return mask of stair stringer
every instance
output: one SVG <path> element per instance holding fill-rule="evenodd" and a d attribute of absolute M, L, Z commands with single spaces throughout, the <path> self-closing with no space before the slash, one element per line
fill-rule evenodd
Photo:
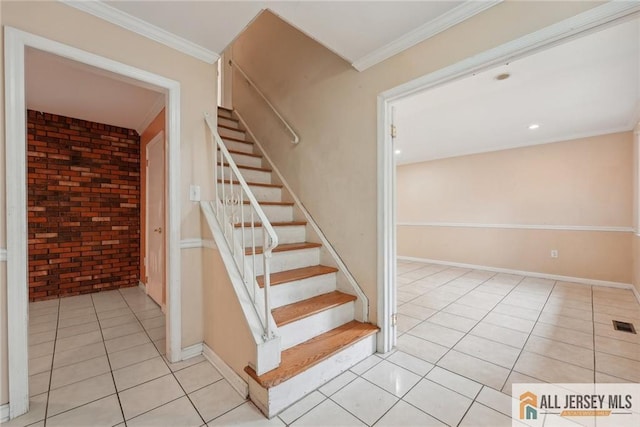
<path fill-rule="evenodd" d="M 276 368 L 280 365 L 281 347 L 281 340 L 277 332 L 277 328 L 270 314 L 268 320 L 275 335 L 270 339 L 265 339 L 261 316 L 253 303 L 236 265 L 233 254 L 225 238 L 221 227 L 214 213 L 210 202 L 201 201 L 200 206 L 209 226 L 215 242 L 217 246 L 248 326 L 256 345 L 255 360 L 248 360 L 248 364 L 261 374 Z M 258 286 L 256 282 L 254 286 Z"/>
<path fill-rule="evenodd" d="M 355 307 L 355 319 L 365 323 L 369 322 L 369 301 L 366 295 L 362 290 L 353 276 L 311 215 L 306 209 L 300 200 L 295 194 L 277 167 L 266 152 L 259 140 L 252 131 L 238 110 L 234 108 L 234 113 L 237 117 L 242 125 L 245 131 L 259 150 L 263 157 L 294 203 L 294 208 L 300 212 L 308 224 L 307 229 L 307 236 L 309 236 L 309 230 L 313 233 L 322 245 L 321 254 L 321 263 L 332 266 L 338 269 L 336 289 L 356 296 Z M 307 238 L 310 241 L 314 240 Z"/>

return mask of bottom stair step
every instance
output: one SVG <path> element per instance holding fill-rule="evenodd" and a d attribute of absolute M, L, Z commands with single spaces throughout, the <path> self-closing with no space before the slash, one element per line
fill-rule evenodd
<path fill-rule="evenodd" d="M 281 356 L 281 362 L 279 367 L 260 376 L 256 375 L 255 371 L 247 365 L 245 372 L 255 380 L 262 387 L 268 389 L 276 386 L 303 372 L 335 354 L 344 348 L 354 343 L 378 332 L 379 328 L 373 325 L 359 322 L 355 320 L 284 351 Z"/>

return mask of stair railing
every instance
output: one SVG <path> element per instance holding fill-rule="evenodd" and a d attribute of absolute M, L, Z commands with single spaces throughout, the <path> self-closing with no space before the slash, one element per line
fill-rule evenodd
<path fill-rule="evenodd" d="M 273 250 L 278 246 L 278 237 L 263 210 L 259 204 L 226 147 L 210 115 L 205 112 L 205 121 L 209 128 L 214 144 L 214 178 L 215 198 L 211 205 L 213 211 L 233 255 L 234 260 L 251 299 L 262 322 L 265 342 L 272 339 L 274 335 L 270 325 L 271 310 L 270 297 L 270 264 Z M 255 292 L 259 287 L 257 279 L 260 266 L 263 274 L 264 311 L 260 314 L 260 303 Z M 262 244 L 262 266 L 257 258 Z"/>
<path fill-rule="evenodd" d="M 293 137 L 292 143 L 297 144 L 299 143 L 299 137 L 293 129 L 267 98 L 263 93 L 239 65 L 231 60 L 229 60 L 229 64 L 237 70 L 244 78 L 249 84 L 265 102 L 271 109 L 274 113 L 281 121 Z"/>

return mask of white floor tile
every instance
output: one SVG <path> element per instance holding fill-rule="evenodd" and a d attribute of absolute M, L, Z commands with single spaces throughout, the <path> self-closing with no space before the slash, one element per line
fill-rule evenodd
<path fill-rule="evenodd" d="M 311 393 L 304 398 L 293 405 L 281 413 L 279 414 L 279 418 L 287 424 L 291 424 L 292 423 L 318 405 L 326 399 L 327 397 L 316 391 Z"/>
<path fill-rule="evenodd" d="M 460 424 L 458 425 L 461 427 L 512 427 L 512 418 L 498 412 L 476 402 L 471 407 Z"/>
<path fill-rule="evenodd" d="M 62 367 L 56 368 L 53 370 L 51 378 L 51 389 L 55 389 L 106 373 L 110 372 L 110 367 L 106 356 L 102 356 L 95 358 Z"/>
<path fill-rule="evenodd" d="M 157 354 L 157 357 L 113 371 L 113 375 L 117 390 L 120 391 L 125 390 L 148 381 L 158 378 L 170 373 L 169 369 L 161 356 Z"/>
<path fill-rule="evenodd" d="M 583 382 L 594 382 L 594 376 L 593 369 L 588 369 L 526 351 L 523 351 L 514 368 L 514 370 L 529 376 L 548 382 L 564 383 Z"/>
<path fill-rule="evenodd" d="M 478 323 L 477 320 L 455 315 L 448 313 L 440 312 L 428 318 L 427 322 L 436 324 L 465 333 L 469 331 Z"/>
<path fill-rule="evenodd" d="M 120 399 L 126 421 L 148 411 L 156 408 L 178 398 L 185 394 L 178 383 L 172 375 L 165 376 L 129 389 L 120 393 Z"/>
<path fill-rule="evenodd" d="M 516 348 L 521 349 L 525 344 L 529 335 L 526 333 L 481 321 L 469 333 L 472 335 L 477 336 L 502 343 Z"/>
<path fill-rule="evenodd" d="M 352 427 L 353 426 L 366 426 L 364 423 L 334 402 L 330 400 L 326 400 L 319 405 L 297 420 L 291 425 L 296 427 L 301 426 L 317 427 L 336 426 Z"/>
<path fill-rule="evenodd" d="M 420 376 L 425 376 L 432 368 L 433 370 L 434 365 L 416 357 L 408 354 L 401 351 L 396 351 L 386 359 L 386 360 L 402 367 Z"/>
<path fill-rule="evenodd" d="M 350 371 L 346 371 L 324 385 L 318 389 L 319 391 L 326 396 L 330 396 L 332 395 L 355 379 L 357 375 Z"/>
<path fill-rule="evenodd" d="M 448 348 L 407 334 L 405 334 L 397 339 L 397 349 L 431 363 L 435 363 L 449 350 Z"/>
<path fill-rule="evenodd" d="M 450 371 L 494 388 L 499 389 L 503 386 L 504 382 L 508 376 L 510 371 L 505 368 L 483 360 L 452 350 L 438 362 L 438 365 Z"/>
<path fill-rule="evenodd" d="M 217 370 L 210 362 L 205 361 L 186 368 L 179 371 L 175 372 L 175 376 L 178 380 L 186 392 L 189 393 L 222 379 L 222 375 Z"/>
<path fill-rule="evenodd" d="M 350 370 L 356 374 L 361 375 L 367 371 L 381 362 L 383 360 L 379 356 L 374 354 L 368 357 L 352 367 Z"/>
<path fill-rule="evenodd" d="M 115 393 L 115 389 L 111 373 L 107 373 L 68 385 L 51 391 L 49 395 L 48 410 L 48 416 L 52 416 L 102 398 Z"/>
<path fill-rule="evenodd" d="M 112 370 L 116 370 L 147 360 L 152 359 L 160 355 L 159 353 L 153 344 L 148 342 L 143 344 L 120 351 L 111 353 L 108 355 Z"/>
<path fill-rule="evenodd" d="M 500 366 L 510 369 L 512 368 L 520 352 L 519 349 L 503 344 L 483 338 L 472 335 L 466 335 L 454 348 L 455 350 L 493 363 Z"/>
<path fill-rule="evenodd" d="M 3 427 L 21 427 L 33 424 L 44 419 L 47 405 L 47 393 L 43 393 L 29 398 L 29 412 L 10 421 L 2 424 Z"/>
<path fill-rule="evenodd" d="M 471 404 L 472 400 L 464 396 L 426 379 L 421 381 L 405 396 L 404 400 L 420 409 L 428 414 L 449 425 L 457 425 L 460 421 Z"/>
<path fill-rule="evenodd" d="M 427 321 L 426 321 L 418 325 L 408 332 L 409 334 L 440 345 L 449 348 L 453 347 L 458 341 L 464 337 L 465 333 L 460 331 Z"/>
<path fill-rule="evenodd" d="M 114 425 L 124 421 L 117 396 L 114 394 L 52 417 L 47 418 L 47 426 L 56 427 L 83 426 L 103 426 L 105 427 Z"/>
<path fill-rule="evenodd" d="M 401 426 L 442 427 L 446 426 L 446 425 L 422 411 L 411 405 L 401 400 L 384 415 L 375 425 L 377 427 L 397 427 Z"/>
<path fill-rule="evenodd" d="M 366 372 L 362 377 L 366 379 L 397 397 L 402 397 L 420 380 L 420 376 L 385 360 Z"/>
<path fill-rule="evenodd" d="M 476 397 L 483 386 L 476 382 L 447 370 L 440 367 L 436 367 L 429 372 L 426 378 L 432 381 L 450 389 L 471 399 Z"/>
<path fill-rule="evenodd" d="M 357 378 L 332 396 L 331 399 L 367 424 L 372 425 L 380 418 L 395 404 L 398 399 L 394 396 L 369 382 L 361 378 Z"/>
<path fill-rule="evenodd" d="M 270 420 L 265 417 L 251 402 L 247 402 L 208 423 L 208 427 L 215 427 L 217 426 L 224 427 L 236 425 L 246 427 L 268 427 L 283 426 L 285 425 L 279 418 L 275 417 Z"/>
<path fill-rule="evenodd" d="M 127 421 L 127 426 L 134 427 L 145 427 L 149 426 L 160 427 L 172 427 L 176 426 L 185 427 L 198 427 L 203 424 L 203 420 L 193 406 L 186 396 L 175 400 Z"/>

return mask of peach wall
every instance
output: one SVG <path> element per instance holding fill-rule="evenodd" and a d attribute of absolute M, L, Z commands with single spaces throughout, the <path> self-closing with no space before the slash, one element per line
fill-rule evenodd
<path fill-rule="evenodd" d="M 164 131 L 166 136 L 165 119 L 165 109 L 162 110 L 142 133 L 140 137 L 141 149 L 140 154 L 141 163 L 140 167 L 141 187 L 141 208 L 140 212 L 141 216 L 140 223 L 140 259 L 142 260 L 140 264 L 140 279 L 143 283 L 147 284 L 146 272 L 146 268 L 144 263 L 144 259 L 146 255 L 146 160 L 146 149 L 147 145 L 159 132 Z M 166 302 L 166 289 L 163 288 L 163 302 Z"/>
<path fill-rule="evenodd" d="M 208 281 L 203 284 L 204 343 L 208 346 L 222 359 L 241 377 L 247 380 L 247 375 L 243 370 L 250 362 L 255 364 L 256 356 L 256 344 L 252 336 L 230 280 L 226 272 L 226 268 L 218 250 L 208 248 L 203 251 L 203 261 L 205 277 L 220 277 L 222 280 Z"/>
<path fill-rule="evenodd" d="M 2 2 L 1 3 L 1 21 L 3 26 L 7 25 L 100 55 L 181 82 L 181 139 L 180 143 L 181 159 L 181 238 L 200 237 L 201 230 L 199 206 L 188 200 L 188 188 L 191 183 L 199 183 L 206 188 L 209 177 L 206 152 L 210 147 L 205 136 L 203 112 L 215 113 L 216 104 L 216 90 L 215 65 L 206 63 L 85 13 L 58 2 Z M 183 265 L 181 278 L 183 303 L 200 304 L 202 275 L 200 262 L 193 265 Z M 188 306 L 182 309 L 182 347 L 202 342 L 202 310 L 192 309 Z M 2 322 L 0 348 L 2 352 L 0 359 L 0 404 L 7 402 L 6 322 Z M 6 248 L 6 212 L 3 180 L 0 190 L 0 248 Z M 0 132 L 0 174 L 4 177 L 4 128 Z M 0 273 L 1 296 L 6 292 L 6 276 L 3 263 Z M 0 62 L 4 56 L 3 41 L 0 45 Z M 6 304 L 3 298 L 0 313 L 6 313 Z"/>
<path fill-rule="evenodd" d="M 632 279 L 632 232 L 537 230 L 498 228 L 482 228 L 482 224 L 622 227 L 631 229 L 633 222 L 633 134 L 627 132 L 535 146 L 405 165 L 397 168 L 398 255 L 593 279 L 630 283 Z M 439 223 L 477 224 L 480 228 L 456 227 L 435 227 Z M 552 249 L 560 251 L 556 260 L 549 256 Z M 406 223 L 427 223 L 431 226 L 410 226 Z"/>
<path fill-rule="evenodd" d="M 295 147 L 272 116 L 267 119 L 271 122 L 258 136 L 265 145 L 267 152 L 327 237 L 369 298 L 371 321 L 376 322 L 377 288 L 377 134 L 376 97 L 381 92 L 557 22 L 598 5 L 598 2 L 518 2 L 506 1 L 363 72 L 358 72 L 342 59 L 270 13 L 264 13 L 233 43 L 233 56 L 300 135 L 302 141 Z M 251 128 L 260 126 L 261 105 L 254 103 L 250 96 L 243 98 L 235 89 L 243 84 L 235 74 L 233 104 L 247 119 Z"/>

